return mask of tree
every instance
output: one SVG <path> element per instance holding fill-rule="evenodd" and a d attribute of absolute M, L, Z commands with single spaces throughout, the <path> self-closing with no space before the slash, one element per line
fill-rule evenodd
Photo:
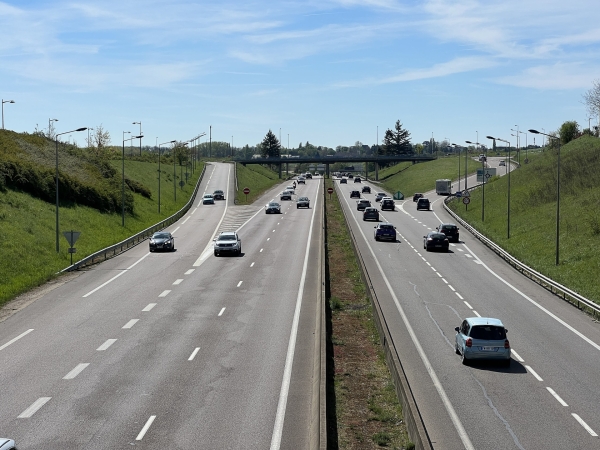
<path fill-rule="evenodd" d="M 412 147 L 410 143 L 410 133 L 402 127 L 400 120 L 397 120 L 393 131 L 390 129 L 386 130 L 383 142 L 383 146 L 380 150 L 380 154 L 390 156 L 394 156 L 412 153 Z"/>
<path fill-rule="evenodd" d="M 561 126 L 559 132 L 559 136 L 562 145 L 566 144 L 580 136 L 579 124 L 575 121 L 565 121 Z"/>
<path fill-rule="evenodd" d="M 263 157 L 280 157 L 281 151 L 281 145 L 279 141 L 272 131 L 270 129 L 266 135 L 261 144 L 261 153 Z"/>
<path fill-rule="evenodd" d="M 589 90 L 583 95 L 584 101 L 587 107 L 590 117 L 598 116 L 600 121 L 600 80 L 595 80 L 591 89 Z"/>

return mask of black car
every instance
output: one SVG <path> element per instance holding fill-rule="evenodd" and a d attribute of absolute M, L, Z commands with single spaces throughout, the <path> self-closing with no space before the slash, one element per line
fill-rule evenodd
<path fill-rule="evenodd" d="M 308 197 L 299 197 L 297 201 L 297 209 L 303 207 L 310 208 L 310 201 Z"/>
<path fill-rule="evenodd" d="M 173 251 L 175 250 L 174 242 L 174 238 L 170 232 L 163 232 L 155 232 L 150 239 L 149 244 L 149 251 L 152 252 L 156 250 Z"/>
<path fill-rule="evenodd" d="M 341 178 L 340 183 L 343 184 L 347 184 L 347 179 L 345 178 Z"/>
<path fill-rule="evenodd" d="M 370 187 L 365 185 L 364 187 L 363 185 L 361 192 L 364 193 L 369 193 L 369 194 L 371 193 L 371 189 Z"/>
<path fill-rule="evenodd" d="M 393 224 L 389 223 L 381 223 L 375 227 L 374 237 L 376 241 L 385 240 L 389 240 L 395 242 L 396 240 L 396 228 Z"/>
<path fill-rule="evenodd" d="M 354 178 L 354 183 L 361 183 L 361 181 L 362 181 L 360 177 L 359 178 L 358 176 Z"/>
<path fill-rule="evenodd" d="M 222 190 L 215 190 L 212 195 L 214 200 L 225 200 L 224 193 Z"/>
<path fill-rule="evenodd" d="M 359 191 L 355 190 L 352 190 L 350 194 L 350 198 L 360 198 L 360 196 L 361 196 Z"/>
<path fill-rule="evenodd" d="M 280 199 L 281 201 L 286 200 L 290 200 L 291 202 L 293 194 L 292 191 L 288 190 L 284 191 L 280 194 Z"/>
<path fill-rule="evenodd" d="M 395 202 L 390 198 L 383 198 L 381 201 L 381 205 L 380 207 L 382 211 L 385 210 L 389 210 L 394 211 L 395 209 Z"/>
<path fill-rule="evenodd" d="M 425 196 L 421 193 L 415 193 L 413 196 L 413 202 L 416 202 L 421 198 Z"/>
<path fill-rule="evenodd" d="M 428 251 L 437 249 L 447 251 L 449 250 L 449 241 L 445 234 L 441 233 L 437 231 L 432 231 L 427 234 L 424 238 L 424 242 L 423 244 L 424 248 Z"/>
<path fill-rule="evenodd" d="M 379 211 L 374 207 L 366 207 L 363 213 L 363 221 L 372 220 L 380 221 L 379 220 Z"/>
<path fill-rule="evenodd" d="M 371 207 L 371 203 L 369 200 L 365 199 L 360 199 L 358 200 L 357 201 L 357 210 L 361 211 L 362 210 L 364 211 L 367 207 Z"/>
<path fill-rule="evenodd" d="M 274 213 L 275 214 L 280 214 L 281 212 L 281 207 L 279 203 L 275 202 L 269 202 L 265 207 L 265 212 L 266 214 L 270 214 Z"/>
<path fill-rule="evenodd" d="M 417 210 L 430 210 L 430 203 L 429 199 L 423 197 L 417 200 Z"/>
<path fill-rule="evenodd" d="M 459 228 L 454 224 L 446 223 L 442 223 L 435 229 L 446 235 L 450 241 L 457 243 L 459 242 Z"/>
<path fill-rule="evenodd" d="M 377 202 L 381 201 L 381 199 L 388 196 L 389 195 L 383 192 L 378 192 L 376 195 L 375 201 Z"/>

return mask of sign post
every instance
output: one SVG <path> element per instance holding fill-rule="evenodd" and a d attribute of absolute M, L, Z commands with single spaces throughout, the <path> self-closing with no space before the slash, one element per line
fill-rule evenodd
<path fill-rule="evenodd" d="M 330 196 L 330 200 L 331 200 L 331 196 L 333 192 L 333 188 L 331 187 L 330 186 L 327 190 L 327 191 Z"/>
<path fill-rule="evenodd" d="M 246 186 L 243 190 L 243 192 L 246 196 L 246 203 L 247 201 L 247 196 L 250 192 L 250 189 L 247 187 Z"/>
<path fill-rule="evenodd" d="M 78 239 L 81 233 L 70 230 L 72 231 L 64 232 L 63 233 L 64 237 L 66 238 L 69 243 L 70 247 L 67 252 L 71 254 L 71 266 L 73 263 L 73 253 L 76 253 L 76 248 L 73 247 L 75 243 Z"/>

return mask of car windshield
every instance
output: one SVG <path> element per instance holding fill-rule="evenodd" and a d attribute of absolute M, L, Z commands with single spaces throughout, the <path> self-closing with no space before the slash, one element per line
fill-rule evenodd
<path fill-rule="evenodd" d="M 307 201 L 310 200 L 306 197 L 301 197 L 300 196 L 299 201 Z"/>
<path fill-rule="evenodd" d="M 272 207 L 276 207 L 280 205 L 277 203 L 269 203 L 268 206 Z"/>
<path fill-rule="evenodd" d="M 489 340 L 502 340 L 506 339 L 506 333 L 504 328 L 496 326 L 486 325 L 480 325 L 476 326 L 473 326 L 470 333 L 470 337 L 474 339 Z"/>
<path fill-rule="evenodd" d="M 205 194 L 204 198 L 210 198 L 214 197 L 210 194 L 206 195 Z"/>
<path fill-rule="evenodd" d="M 214 193 L 217 194 L 221 194 L 224 192 L 220 190 L 215 190 Z"/>
<path fill-rule="evenodd" d="M 221 235 L 220 237 L 219 235 L 219 240 L 236 240 L 236 239 L 235 235 Z"/>
<path fill-rule="evenodd" d="M 152 238 L 155 239 L 167 239 L 171 236 L 167 233 L 155 233 Z"/>

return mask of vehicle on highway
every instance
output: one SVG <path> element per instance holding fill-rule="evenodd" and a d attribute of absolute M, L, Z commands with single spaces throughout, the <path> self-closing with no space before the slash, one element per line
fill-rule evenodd
<path fill-rule="evenodd" d="M 436 250 L 449 251 L 449 241 L 446 235 L 437 231 L 433 231 L 424 236 L 423 247 L 427 251 Z"/>
<path fill-rule="evenodd" d="M 363 221 L 372 220 L 380 221 L 379 220 L 379 212 L 377 208 L 373 207 L 367 207 L 363 212 Z"/>
<path fill-rule="evenodd" d="M 292 200 L 293 192 L 294 191 L 286 190 L 280 194 L 280 199 L 281 201 L 286 200 Z"/>
<path fill-rule="evenodd" d="M 350 198 L 360 198 L 361 196 L 359 191 L 357 190 L 352 190 L 350 194 Z"/>
<path fill-rule="evenodd" d="M 353 179 L 354 175 L 352 173 L 348 173 L 347 177 L 350 179 Z"/>
<path fill-rule="evenodd" d="M 208 204 L 214 204 L 214 198 L 212 194 L 206 194 L 203 196 L 202 203 L 203 205 Z"/>
<path fill-rule="evenodd" d="M 361 183 L 362 181 L 360 177 L 358 176 L 354 178 L 354 183 Z"/>
<path fill-rule="evenodd" d="M 162 232 L 155 232 L 152 236 L 149 241 L 149 251 L 151 252 L 159 250 L 170 251 L 175 251 L 174 238 L 170 232 L 160 231 Z"/>
<path fill-rule="evenodd" d="M 415 193 L 413 196 L 413 202 L 417 202 L 420 198 L 424 197 L 424 194 L 420 193 Z"/>
<path fill-rule="evenodd" d="M 449 241 L 457 243 L 459 242 L 459 228 L 455 224 L 449 223 L 442 223 L 435 229 L 444 234 L 448 237 Z"/>
<path fill-rule="evenodd" d="M 383 197 L 381 201 L 380 207 L 382 211 L 385 210 L 390 210 L 394 211 L 395 209 L 395 203 L 393 199 L 389 197 Z"/>
<path fill-rule="evenodd" d="M 371 203 L 369 200 L 365 199 L 361 199 L 357 200 L 357 210 L 362 211 L 364 211 L 367 207 L 371 207 Z"/>
<path fill-rule="evenodd" d="M 313 177 L 311 173 L 309 172 L 308 172 L 304 175 L 306 179 L 312 179 Z"/>
<path fill-rule="evenodd" d="M 306 184 L 306 178 L 302 176 L 299 176 L 297 180 L 298 184 Z"/>
<path fill-rule="evenodd" d="M 430 203 L 429 199 L 423 197 L 417 200 L 417 211 L 420 210 L 430 210 Z"/>
<path fill-rule="evenodd" d="M 340 179 L 340 183 L 343 184 L 347 184 L 347 178 L 343 177 Z"/>
<path fill-rule="evenodd" d="M 386 223 L 379 223 L 375 228 L 374 237 L 376 241 L 385 240 L 390 240 L 394 242 L 396 241 L 396 228 L 393 224 L 385 222 Z"/>
<path fill-rule="evenodd" d="M 364 193 L 369 193 L 370 195 L 371 191 L 371 188 L 369 186 L 365 185 L 364 187 L 363 185 L 361 192 Z"/>
<path fill-rule="evenodd" d="M 222 190 L 215 190 L 212 195 L 214 200 L 225 200 L 224 191 Z"/>
<path fill-rule="evenodd" d="M 214 255 L 219 256 L 224 253 L 232 253 L 240 256 L 242 249 L 242 244 L 238 234 L 234 231 L 229 231 L 227 232 L 221 232 L 218 237 L 214 241 Z"/>
<path fill-rule="evenodd" d="M 295 182 L 294 185 L 287 186 L 286 189 L 286 190 L 291 191 L 293 192 L 291 193 L 295 193 L 295 188 L 296 190 Z"/>
<path fill-rule="evenodd" d="M 511 360 L 511 347 L 506 335 L 507 331 L 500 319 L 484 317 L 473 317 L 464 319 L 460 326 L 455 328 L 456 333 L 455 340 L 455 352 L 461 356 L 462 363 L 466 365 L 475 360 L 497 360 L 503 362 L 505 366 L 510 366 Z"/>
<path fill-rule="evenodd" d="M 16 450 L 16 444 L 14 440 L 5 438 L 0 438 L 0 450 Z"/>
<path fill-rule="evenodd" d="M 280 214 L 281 212 L 281 206 L 279 203 L 275 202 L 269 202 L 265 207 L 265 213 L 268 214 Z"/>
<path fill-rule="evenodd" d="M 297 209 L 303 207 L 310 208 L 310 201 L 308 197 L 299 197 L 296 204 L 297 205 Z"/>
<path fill-rule="evenodd" d="M 388 194 L 383 192 L 379 192 L 376 194 L 375 201 L 377 202 L 381 201 L 382 198 L 387 197 L 388 197 Z"/>
<path fill-rule="evenodd" d="M 506 166 L 505 160 L 500 160 L 499 162 L 499 166 Z"/>

